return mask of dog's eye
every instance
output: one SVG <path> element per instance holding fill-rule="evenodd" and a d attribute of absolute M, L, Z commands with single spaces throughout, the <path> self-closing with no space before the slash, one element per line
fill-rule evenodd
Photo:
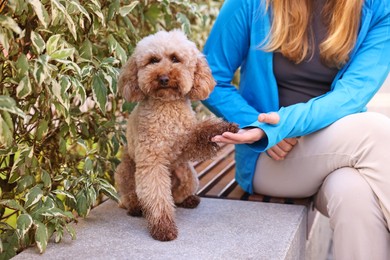
<path fill-rule="evenodd" d="M 171 61 L 174 63 L 179 63 L 180 62 L 179 58 L 175 55 L 172 55 L 171 57 Z"/>
<path fill-rule="evenodd" d="M 155 64 L 159 62 L 161 60 L 156 57 L 151 57 L 149 61 L 149 64 Z"/>

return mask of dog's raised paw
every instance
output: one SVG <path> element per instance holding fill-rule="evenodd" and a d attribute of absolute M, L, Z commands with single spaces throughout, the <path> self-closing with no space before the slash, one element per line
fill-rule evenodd
<path fill-rule="evenodd" d="M 237 133 L 239 131 L 239 127 L 238 124 L 232 123 L 227 123 L 226 129 L 226 133 L 227 132 Z"/>
<path fill-rule="evenodd" d="M 186 198 L 183 202 L 177 204 L 178 207 L 187 208 L 195 208 L 199 205 L 200 201 L 200 197 L 195 195 L 190 195 L 190 196 Z"/>

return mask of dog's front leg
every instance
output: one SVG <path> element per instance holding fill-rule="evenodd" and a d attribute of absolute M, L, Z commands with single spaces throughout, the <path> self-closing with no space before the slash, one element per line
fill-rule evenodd
<path fill-rule="evenodd" d="M 171 192 L 171 182 L 170 173 L 166 165 L 158 163 L 155 159 L 149 158 L 147 162 L 136 162 L 137 167 L 135 175 L 136 187 L 136 192 L 144 214 L 148 222 L 148 226 L 152 237 L 157 240 L 164 241 L 174 240 L 178 234 L 178 230 L 174 220 L 174 203 Z"/>
<path fill-rule="evenodd" d="M 181 156 L 180 155 L 179 160 L 195 161 L 198 160 L 200 161 L 208 159 L 216 155 L 220 148 L 218 144 L 211 141 L 211 138 L 217 135 L 219 135 L 225 132 L 238 132 L 238 124 L 230 123 L 218 118 L 212 118 L 199 123 L 198 123 L 187 136 L 187 139 L 183 148 Z M 183 143 L 182 139 L 179 141 Z"/>

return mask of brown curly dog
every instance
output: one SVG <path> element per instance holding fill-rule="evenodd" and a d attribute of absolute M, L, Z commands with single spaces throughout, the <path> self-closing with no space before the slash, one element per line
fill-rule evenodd
<path fill-rule="evenodd" d="M 122 69 L 119 77 L 118 86 L 125 99 L 132 102 L 139 102 L 130 115 L 128 119 L 126 136 L 128 145 L 123 152 L 122 161 L 115 174 L 115 180 L 121 196 L 121 206 L 126 208 L 131 216 L 137 216 L 144 215 L 147 219 L 150 232 L 153 238 L 162 241 L 167 241 L 175 239 L 178 233 L 174 218 L 175 205 L 187 208 L 195 208 L 201 200 L 196 194 L 198 186 L 198 180 L 195 172 L 189 162 L 209 158 L 215 155 L 219 147 L 216 143 L 210 141 L 211 137 L 227 131 L 234 132 L 239 131 L 237 125 L 228 123 L 216 118 L 198 122 L 191 106 L 191 100 L 201 100 L 207 98 L 215 84 L 206 60 L 194 43 L 188 40 L 184 33 L 178 30 L 168 32 L 162 31 L 141 40 L 136 47 L 133 54 Z"/>

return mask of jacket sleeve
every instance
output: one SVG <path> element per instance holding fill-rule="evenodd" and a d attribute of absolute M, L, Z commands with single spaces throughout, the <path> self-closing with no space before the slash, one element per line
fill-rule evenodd
<path fill-rule="evenodd" d="M 389 5 L 387 1 L 377 1 L 379 7 L 374 10 L 368 10 L 366 14 L 366 19 L 363 21 L 356 46 L 352 54 L 349 62 L 339 73 L 339 78 L 333 83 L 331 91 L 321 96 L 312 99 L 305 103 L 301 103 L 286 107 L 281 108 L 278 112 L 281 119 L 278 125 L 272 125 L 256 122 L 252 123 L 251 126 L 259 127 L 264 130 L 267 136 L 265 139 L 250 145 L 256 151 L 264 151 L 276 144 L 284 138 L 302 136 L 309 134 L 327 126 L 339 119 L 347 115 L 364 111 L 367 104 L 381 86 L 389 73 L 390 51 L 390 22 Z"/>
<path fill-rule="evenodd" d="M 217 84 L 210 96 L 203 103 L 216 115 L 223 118 L 228 121 L 237 123 L 241 126 L 251 124 L 257 117 L 259 113 L 251 106 L 247 102 L 240 94 L 238 90 L 231 82 L 237 69 L 240 67 L 247 54 L 250 43 L 249 26 L 251 18 L 248 10 L 249 6 L 246 0 L 226 0 L 223 5 L 217 18 L 204 48 L 204 52 Z"/>

